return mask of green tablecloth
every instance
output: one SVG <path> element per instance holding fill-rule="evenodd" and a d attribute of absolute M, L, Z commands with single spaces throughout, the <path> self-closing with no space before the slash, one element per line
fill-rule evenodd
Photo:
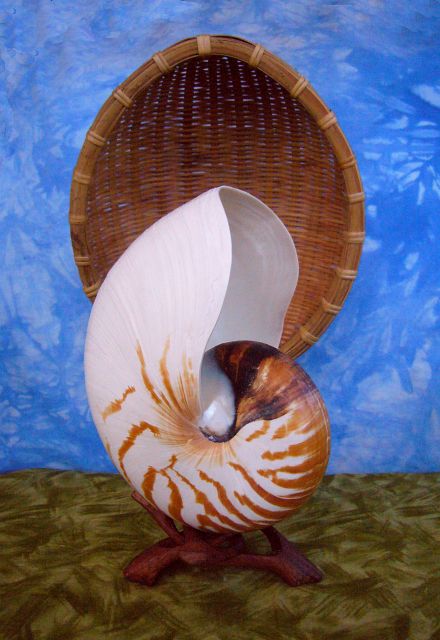
<path fill-rule="evenodd" d="M 159 640 L 288 639 L 339 640 L 440 639 L 440 474 L 328 476 L 312 499 L 300 512 L 279 525 L 279 529 L 298 545 L 326 574 L 320 584 L 297 588 L 288 587 L 273 575 L 252 571 L 227 569 L 211 571 L 185 567 L 171 569 L 153 589 L 126 582 L 120 569 L 143 548 L 164 536 L 141 508 L 131 500 L 129 488 L 119 476 L 43 470 L 28 470 L 0 476 L 1 521 L 0 526 L 0 640 L 21 639 L 43 640 L 155 639 Z M 263 549 L 259 534 L 249 534 L 251 546 Z"/>

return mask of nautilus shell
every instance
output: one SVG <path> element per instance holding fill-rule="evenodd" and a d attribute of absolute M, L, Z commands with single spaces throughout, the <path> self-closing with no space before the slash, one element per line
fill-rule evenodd
<path fill-rule="evenodd" d="M 295 288 L 298 275 L 298 262 L 294 244 L 287 230 L 274 213 L 255 197 L 231 187 L 219 187 L 203 194 L 159 220 L 135 240 L 109 272 L 94 303 L 88 327 L 85 354 L 86 387 L 93 418 L 108 452 L 121 474 L 145 499 L 170 517 L 199 529 L 217 532 L 253 530 L 275 523 L 297 509 L 314 492 L 324 473 L 329 456 L 329 430 L 327 413 L 316 387 L 303 370 L 277 349 L 281 336 L 284 317 Z"/>

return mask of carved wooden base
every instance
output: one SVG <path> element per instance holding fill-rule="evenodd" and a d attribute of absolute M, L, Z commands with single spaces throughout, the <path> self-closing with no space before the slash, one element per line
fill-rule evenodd
<path fill-rule="evenodd" d="M 138 492 L 133 492 L 132 497 L 146 509 L 168 536 L 136 556 L 124 570 L 124 575 L 128 580 L 150 586 L 154 585 L 161 572 L 175 562 L 180 560 L 187 564 L 217 567 L 223 566 L 247 568 L 270 571 L 278 575 L 290 586 L 296 586 L 318 582 L 323 578 L 322 573 L 298 551 L 294 544 L 289 541 L 273 527 L 267 527 L 261 530 L 268 540 L 273 551 L 269 554 L 256 554 L 247 552 L 243 535 L 238 533 L 220 534 L 199 531 L 184 524 L 182 532 L 177 529 L 172 519 L 153 507 Z"/>

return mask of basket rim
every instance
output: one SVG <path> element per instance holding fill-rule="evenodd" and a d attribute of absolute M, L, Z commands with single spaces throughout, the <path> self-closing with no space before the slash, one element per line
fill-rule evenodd
<path fill-rule="evenodd" d="M 122 82 L 103 104 L 87 133 L 72 176 L 69 217 L 72 238 L 80 239 L 83 250 L 80 255 L 74 247 L 74 259 L 77 266 L 85 294 L 93 301 L 102 282 L 97 281 L 92 269 L 87 239 L 87 203 L 88 189 L 93 177 L 95 165 L 103 146 L 125 110 L 130 107 L 135 97 L 163 74 L 168 73 L 177 65 L 193 58 L 218 55 L 236 58 L 263 72 L 288 91 L 291 97 L 299 101 L 323 132 L 331 146 L 344 179 L 346 203 L 348 211 L 340 262 L 337 266 L 325 298 L 321 298 L 320 304 L 307 320 L 280 348 L 293 357 L 297 357 L 317 342 L 340 311 L 355 279 L 365 237 L 364 194 L 356 158 L 333 112 L 316 92 L 308 80 L 295 69 L 262 46 L 238 36 L 224 35 L 198 35 L 177 42 L 165 49 L 156 53 Z"/>

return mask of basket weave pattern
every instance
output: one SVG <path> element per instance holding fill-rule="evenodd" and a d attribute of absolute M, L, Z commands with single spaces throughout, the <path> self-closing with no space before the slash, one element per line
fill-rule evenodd
<path fill-rule="evenodd" d="M 258 197 L 277 213 L 292 234 L 298 252 L 300 271 L 298 286 L 286 316 L 282 344 L 283 349 L 295 358 L 317 341 L 340 309 L 356 276 L 364 234 L 364 196 L 355 158 L 333 114 L 303 77 L 261 46 L 236 38 L 221 36 L 201 36 L 180 42 L 154 56 L 123 83 L 104 104 L 87 135 L 72 180 L 70 220 L 74 254 L 86 294 L 93 300 L 108 270 L 127 247 L 142 231 L 163 215 L 208 189 L 223 184 L 242 189 Z"/>

